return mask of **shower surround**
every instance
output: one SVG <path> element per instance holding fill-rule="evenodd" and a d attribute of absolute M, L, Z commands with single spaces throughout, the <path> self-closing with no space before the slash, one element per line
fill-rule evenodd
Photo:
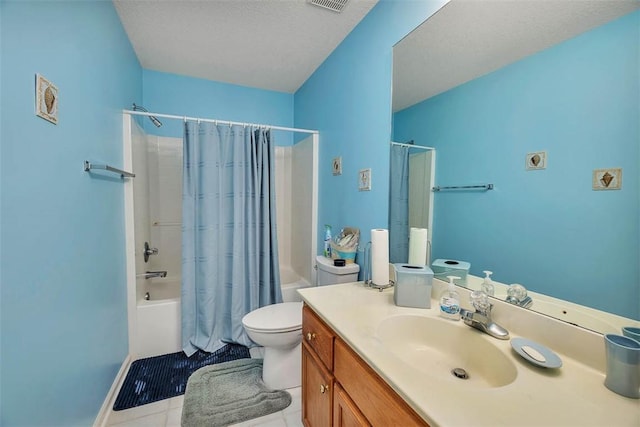
<path fill-rule="evenodd" d="M 129 349 L 134 359 L 181 351 L 181 313 L 180 309 L 182 198 L 182 139 L 147 134 L 129 115 L 124 114 L 124 164 L 135 172 L 136 177 L 125 184 L 127 220 L 127 248 L 129 312 Z M 316 279 L 314 265 L 316 247 L 317 213 L 317 177 L 318 135 L 312 135 L 293 146 L 275 147 L 276 195 L 278 245 L 283 301 L 301 301 L 295 290 L 313 285 Z M 158 249 L 158 254 L 150 255 L 148 262 L 144 262 L 144 242 L 149 242 L 150 247 Z M 167 271 L 167 277 L 145 279 L 143 274 L 148 271 Z"/>

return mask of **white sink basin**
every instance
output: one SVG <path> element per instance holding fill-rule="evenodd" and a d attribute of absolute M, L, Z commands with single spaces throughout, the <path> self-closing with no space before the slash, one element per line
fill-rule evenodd
<path fill-rule="evenodd" d="M 516 379 L 517 371 L 514 362 L 489 340 L 495 339 L 472 328 L 441 319 L 410 315 L 402 315 L 384 318 L 377 328 L 377 335 L 387 350 L 404 363 L 427 375 L 465 387 L 494 388 L 508 385 Z M 467 379 L 458 378 L 451 371 L 461 367 L 468 375 Z"/>

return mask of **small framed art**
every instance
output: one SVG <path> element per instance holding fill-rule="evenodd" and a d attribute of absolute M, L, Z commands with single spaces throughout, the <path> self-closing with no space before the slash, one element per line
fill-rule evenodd
<path fill-rule="evenodd" d="M 371 189 L 371 170 L 372 169 L 368 168 L 366 169 L 362 169 L 359 171 L 359 175 L 358 184 L 359 191 L 370 191 Z"/>
<path fill-rule="evenodd" d="M 592 190 L 620 190 L 622 185 L 622 168 L 611 168 L 609 169 L 597 169 L 593 170 L 592 181 Z"/>
<path fill-rule="evenodd" d="M 546 169 L 547 155 L 546 151 L 542 151 L 536 152 L 527 153 L 526 158 L 526 163 L 525 167 L 527 171 L 534 170 L 539 170 Z"/>
<path fill-rule="evenodd" d="M 35 102 L 36 110 L 36 115 L 54 124 L 58 124 L 58 88 L 52 83 L 41 75 L 36 73 L 35 80 L 35 86 L 36 98 Z"/>

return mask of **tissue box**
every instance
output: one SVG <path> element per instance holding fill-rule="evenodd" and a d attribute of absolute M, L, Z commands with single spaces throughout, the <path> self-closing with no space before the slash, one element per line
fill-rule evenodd
<path fill-rule="evenodd" d="M 394 289 L 394 302 L 396 306 L 419 308 L 430 308 L 432 284 L 434 274 L 430 267 L 405 264 L 393 264 L 396 281 Z"/>
<path fill-rule="evenodd" d="M 437 259 L 431 264 L 435 278 L 448 282 L 447 276 L 457 276 L 461 279 L 455 279 L 454 283 L 461 286 L 466 286 L 468 273 L 470 269 L 470 263 L 464 261 L 443 259 Z"/>

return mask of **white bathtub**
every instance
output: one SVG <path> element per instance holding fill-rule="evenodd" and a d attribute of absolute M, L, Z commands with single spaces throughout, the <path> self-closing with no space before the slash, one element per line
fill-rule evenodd
<path fill-rule="evenodd" d="M 296 291 L 302 288 L 310 287 L 312 285 L 307 281 L 301 277 L 294 271 L 288 267 L 284 267 L 280 266 L 281 285 L 283 302 L 300 302 L 303 300 Z"/>
<path fill-rule="evenodd" d="M 137 356 L 142 358 L 181 351 L 181 326 L 180 281 L 168 279 L 149 279 L 145 290 L 150 296 L 150 300 L 140 299 L 137 303 Z"/>
<path fill-rule="evenodd" d="M 180 281 L 168 279 L 149 279 L 145 291 L 149 293 L 150 300 L 140 299 L 137 303 L 137 357 L 141 358 L 177 352 L 181 350 L 181 328 Z M 303 301 L 296 291 L 299 289 L 312 286 L 307 281 L 288 268 L 281 268 L 282 297 L 284 302 Z"/>

